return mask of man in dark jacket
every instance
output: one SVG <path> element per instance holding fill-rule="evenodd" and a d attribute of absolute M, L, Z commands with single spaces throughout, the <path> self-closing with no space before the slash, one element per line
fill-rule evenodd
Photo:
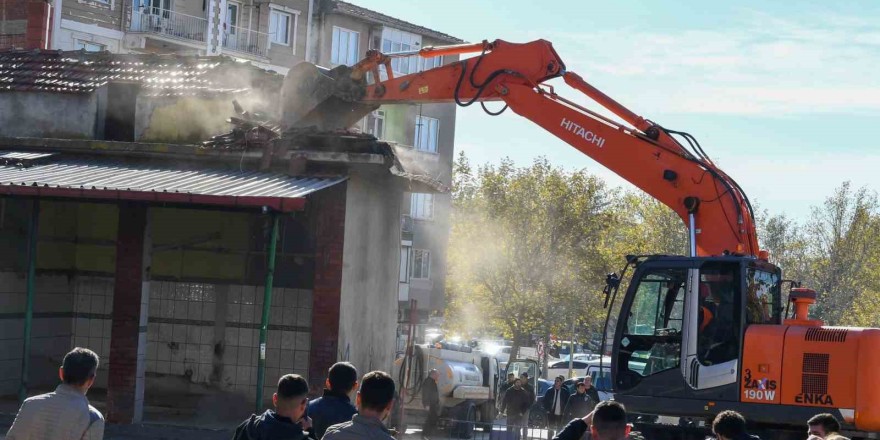
<path fill-rule="evenodd" d="M 347 362 L 339 362 L 330 367 L 326 381 L 323 396 L 311 401 L 308 406 L 308 416 L 312 419 L 313 431 L 316 439 L 321 439 L 328 427 L 340 423 L 350 421 L 357 410 L 351 401 L 349 396 L 357 386 L 358 373 L 354 366 Z"/>
<path fill-rule="evenodd" d="M 428 409 L 428 414 L 424 423 L 422 433 L 423 440 L 434 434 L 438 420 L 440 411 L 440 403 L 438 386 L 439 374 L 436 369 L 432 369 L 423 382 L 421 388 L 421 393 L 422 405 Z"/>
<path fill-rule="evenodd" d="M 548 428 L 551 436 L 560 428 L 570 394 L 568 390 L 562 386 L 564 381 L 564 377 L 560 375 L 555 378 L 554 385 L 545 392 L 542 401 L 544 408 L 547 412 L 548 416 Z"/>
<path fill-rule="evenodd" d="M 594 411 L 581 419 L 572 420 L 553 440 L 622 440 L 630 438 L 631 427 L 627 424 L 625 406 L 615 401 L 605 401 L 597 404 Z M 638 434 L 632 437 L 641 438 Z"/>
<path fill-rule="evenodd" d="M 528 410 L 534 401 L 534 398 L 523 388 L 521 379 L 515 379 L 513 388 L 508 390 L 502 402 L 501 411 L 507 414 L 507 421 L 508 431 L 512 427 L 516 433 L 515 438 L 519 439 L 521 430 L 525 429 L 525 425 L 527 421 L 527 416 Z"/>
<path fill-rule="evenodd" d="M 726 410 L 718 414 L 714 420 L 712 425 L 712 429 L 718 440 L 760 440 L 758 436 L 749 435 L 746 430 L 746 421 L 744 417 L 736 411 Z"/>
<path fill-rule="evenodd" d="M 570 420 L 576 418 L 582 418 L 592 411 L 593 407 L 599 402 L 598 398 L 594 399 L 587 391 L 586 385 L 590 383 L 588 377 L 583 381 L 576 382 L 576 394 L 569 396 L 568 403 L 564 415 L 564 420 Z M 591 389 L 595 390 L 592 386 Z"/>
<path fill-rule="evenodd" d="M 275 410 L 268 410 L 260 416 L 255 414 L 238 426 L 232 440 L 307 440 L 307 431 L 311 426 L 311 420 L 305 416 L 308 400 L 308 385 L 305 379 L 298 375 L 289 374 L 284 376 L 279 380 L 277 390 L 272 399 Z"/>

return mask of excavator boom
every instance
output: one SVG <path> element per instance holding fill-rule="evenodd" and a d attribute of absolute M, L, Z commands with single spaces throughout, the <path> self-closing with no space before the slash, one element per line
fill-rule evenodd
<path fill-rule="evenodd" d="M 568 70 L 549 42 L 541 40 L 520 44 L 498 41 L 442 47 L 427 47 L 415 52 L 388 55 L 372 50 L 356 65 L 326 70 L 303 62 L 292 69 L 284 83 L 284 125 L 286 129 L 313 127 L 324 130 L 345 129 L 382 104 L 452 102 L 464 107 L 483 101 L 503 101 L 511 110 L 537 124 L 673 209 L 688 224 L 691 240 L 691 256 L 742 255 L 767 258 L 759 252 L 753 215 L 747 198 L 734 180 L 718 169 L 689 135 L 682 133 L 692 148 L 686 148 L 672 136 L 674 132 L 639 116 Z M 427 56 L 480 53 L 475 57 L 412 74 L 395 77 L 390 63 L 395 56 Z M 560 96 L 545 82 L 558 77 L 616 115 L 628 125 L 621 124 Z"/>

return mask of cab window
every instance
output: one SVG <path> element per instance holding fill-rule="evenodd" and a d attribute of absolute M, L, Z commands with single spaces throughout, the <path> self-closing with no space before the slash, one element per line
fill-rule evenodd
<path fill-rule="evenodd" d="M 777 324 L 779 320 L 780 308 L 781 304 L 780 299 L 780 278 L 778 274 L 753 268 L 749 268 L 747 272 L 746 283 L 747 281 L 746 298 L 747 324 Z"/>
<path fill-rule="evenodd" d="M 728 264 L 714 263 L 707 263 L 700 268 L 699 289 L 698 331 L 697 358 L 704 365 L 713 365 L 737 359 L 739 354 L 739 321 L 740 313 L 737 306 L 739 297 L 738 290 L 739 283 L 737 275 L 739 267 Z"/>

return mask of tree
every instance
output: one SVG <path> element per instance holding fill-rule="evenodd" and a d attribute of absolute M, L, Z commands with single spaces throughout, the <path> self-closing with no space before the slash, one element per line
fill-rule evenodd
<path fill-rule="evenodd" d="M 455 165 L 453 188 L 453 207 L 447 280 L 450 312 L 448 322 L 460 331 L 473 333 L 493 328 L 514 339 L 515 346 L 511 355 L 534 334 L 566 333 L 573 318 L 583 325 L 596 326 L 596 320 L 602 318 L 598 283 L 605 278 L 591 275 L 603 273 L 604 261 L 590 258 L 601 254 L 602 237 L 613 228 L 612 201 L 613 191 L 609 191 L 602 180 L 581 170 L 570 172 L 551 166 L 545 158 L 538 159 L 529 167 L 517 168 L 507 158 L 497 166 L 482 166 L 474 173 L 466 158 L 461 154 Z"/>

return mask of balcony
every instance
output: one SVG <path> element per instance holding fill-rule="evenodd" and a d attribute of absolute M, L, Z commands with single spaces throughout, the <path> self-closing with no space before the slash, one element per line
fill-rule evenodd
<path fill-rule="evenodd" d="M 208 20 L 203 17 L 192 16 L 169 10 L 152 7 L 146 7 L 132 12 L 131 25 L 129 31 L 155 34 L 175 40 L 181 40 L 206 44 Z"/>
<path fill-rule="evenodd" d="M 257 56 L 261 57 L 268 58 L 269 40 L 269 34 L 256 31 L 236 26 L 227 26 L 224 34 L 223 43 L 223 48 L 229 50 Z"/>

